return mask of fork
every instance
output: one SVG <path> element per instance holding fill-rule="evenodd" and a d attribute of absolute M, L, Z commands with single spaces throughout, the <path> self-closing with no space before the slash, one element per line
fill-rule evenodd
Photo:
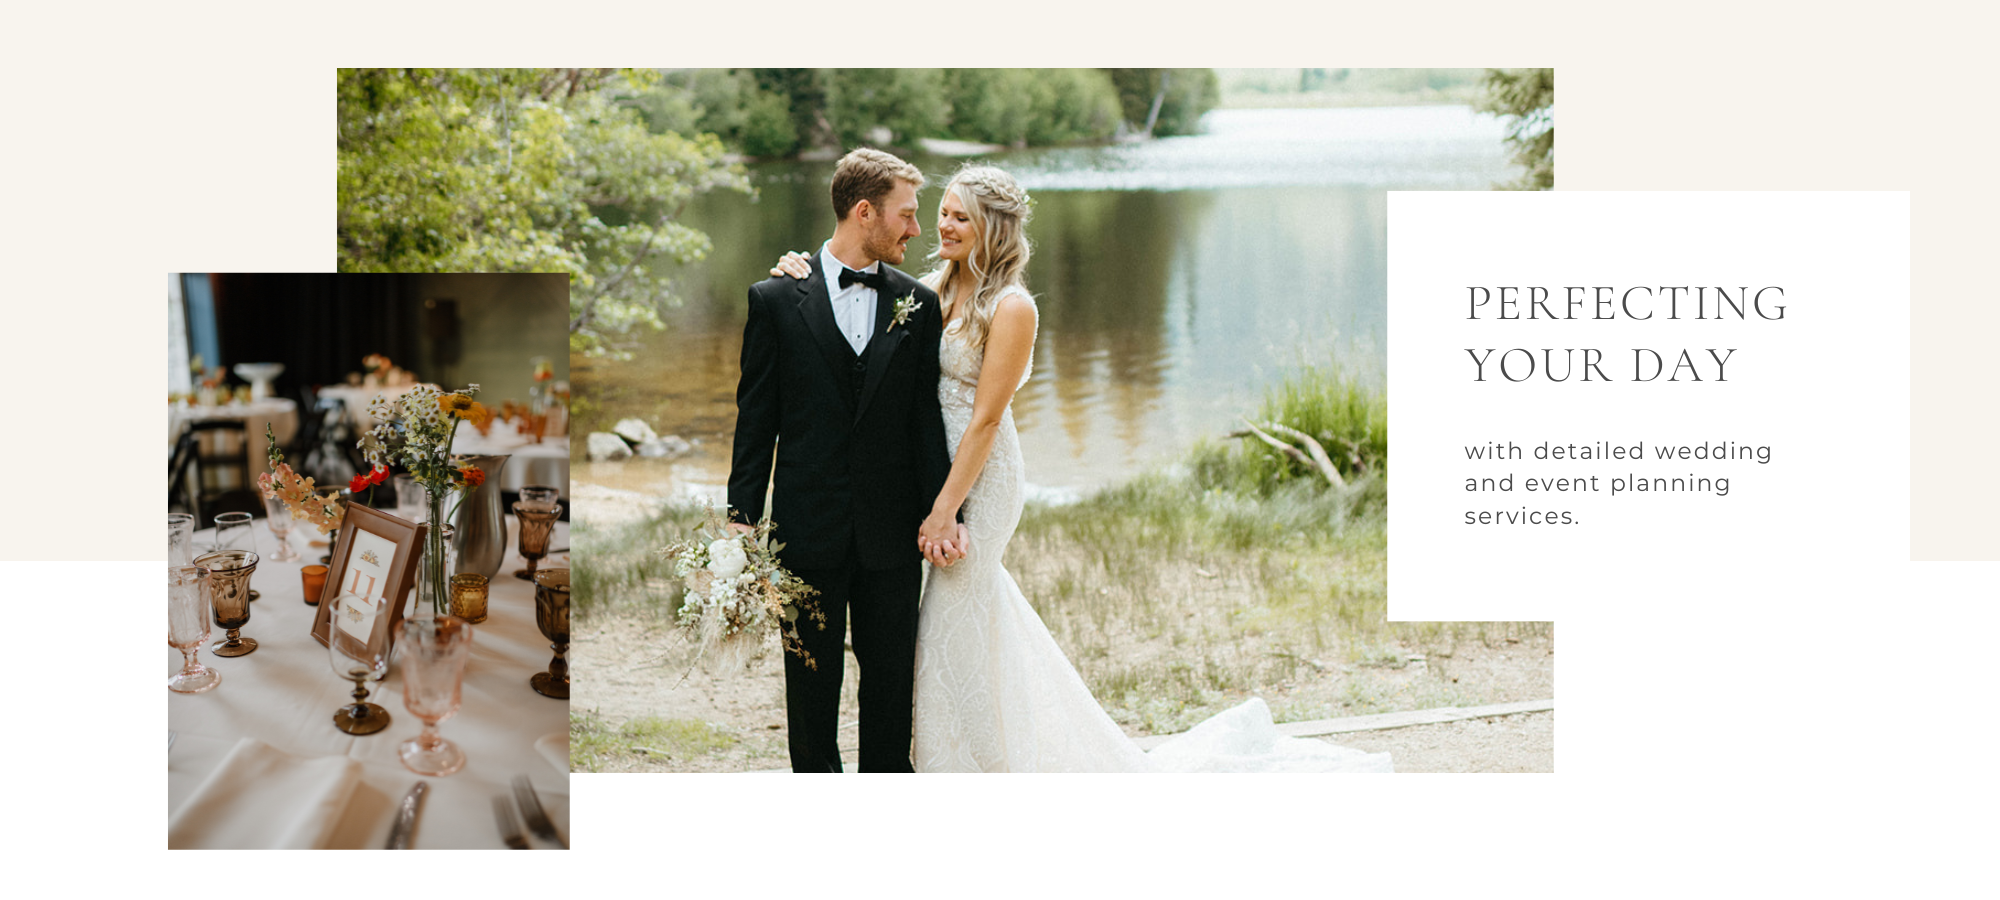
<path fill-rule="evenodd" d="M 504 842 L 511 849 L 521 850 L 530 849 L 521 832 L 519 823 L 515 816 L 512 804 L 505 795 L 494 795 L 491 800 L 496 823 Z"/>
<path fill-rule="evenodd" d="M 527 775 L 515 776 L 512 784 L 515 796 L 527 825 L 537 836 L 556 843 L 567 849 L 569 845 L 547 816 Z"/>

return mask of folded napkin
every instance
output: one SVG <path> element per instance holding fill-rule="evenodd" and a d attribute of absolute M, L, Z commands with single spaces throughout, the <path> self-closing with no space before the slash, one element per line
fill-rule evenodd
<path fill-rule="evenodd" d="M 346 757 L 304 758 L 280 751 L 261 741 L 246 738 L 239 741 L 220 764 L 169 819 L 169 849 L 313 849 L 325 847 L 361 777 L 360 762 Z"/>
<path fill-rule="evenodd" d="M 535 742 L 534 747 L 547 762 L 558 771 L 567 774 L 570 770 L 567 732 L 557 732 L 543 736 Z"/>

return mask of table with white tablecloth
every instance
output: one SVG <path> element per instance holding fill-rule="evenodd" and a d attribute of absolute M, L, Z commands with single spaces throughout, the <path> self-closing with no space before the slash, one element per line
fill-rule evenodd
<path fill-rule="evenodd" d="M 242 452 L 248 464 L 248 475 L 251 480 L 268 471 L 265 431 L 268 424 L 280 446 L 290 443 L 298 428 L 297 404 L 288 398 L 267 397 L 250 402 L 205 406 L 176 403 L 169 405 L 168 445 L 171 449 L 191 422 L 219 420 L 238 421 L 244 425 L 244 440 L 239 444 L 233 436 L 211 434 L 203 436 L 201 450 L 204 456 L 229 455 Z"/>
<path fill-rule="evenodd" d="M 276 563 L 276 539 L 261 519 L 253 529 L 260 562 L 250 582 L 262 594 L 241 634 L 260 644 L 251 655 L 220 659 L 209 652 L 224 636 L 215 628 L 199 660 L 223 675 L 221 684 L 205 694 L 168 693 L 169 726 L 176 733 L 169 750 L 168 796 L 170 817 L 196 796 L 206 799 L 237 773 L 219 771 L 225 758 L 259 741 L 305 762 L 345 766 L 341 758 L 358 762 L 359 781 L 322 843 L 331 848 L 377 848 L 388 838 L 396 806 L 419 779 L 430 783 L 411 848 L 504 848 L 494 822 L 490 797 L 509 794 L 513 777 L 527 774 L 559 831 L 569 834 L 569 800 L 567 758 L 568 701 L 538 695 L 528 679 L 547 668 L 553 652 L 535 624 L 533 585 L 511 574 L 525 565 L 517 551 L 516 520 L 509 515 L 508 554 L 491 582 L 488 620 L 475 626 L 459 712 L 439 725 L 440 733 L 465 751 L 465 768 L 448 776 L 421 776 L 402 767 L 396 747 L 419 733 L 422 722 L 403 705 L 401 661 L 392 662 L 387 678 L 372 687 L 370 699 L 390 711 L 391 725 L 377 734 L 355 737 L 334 728 L 333 713 L 350 700 L 353 683 L 334 674 L 327 649 L 310 634 L 316 607 L 304 604 L 300 569 L 329 551 L 324 538 L 309 526 L 292 532 L 291 541 L 306 559 Z M 162 681 L 183 664 L 180 652 L 170 647 Z M 568 547 L 567 523 L 558 523 L 552 546 Z M 567 553 L 541 560 L 543 568 L 567 568 Z M 212 544 L 213 531 L 197 533 L 197 549 Z M 554 847 L 530 836 L 534 847 Z"/>
<path fill-rule="evenodd" d="M 482 435 L 468 422 L 460 422 L 452 444 L 453 454 L 480 456 L 505 455 L 509 458 L 500 471 L 497 482 L 503 491 L 517 493 L 526 485 L 556 486 L 564 499 L 568 499 L 570 466 L 570 443 L 567 436 L 546 437 L 538 443 L 509 429 L 505 423 L 495 421 L 486 435 Z"/>

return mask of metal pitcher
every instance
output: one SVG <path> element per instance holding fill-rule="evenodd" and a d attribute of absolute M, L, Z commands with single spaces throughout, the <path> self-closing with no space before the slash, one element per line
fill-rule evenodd
<path fill-rule="evenodd" d="M 491 579 L 500 567 L 507 549 L 507 532 L 503 509 L 500 473 L 510 456 L 506 455 L 456 457 L 455 461 L 478 466 L 485 474 L 484 483 L 468 495 L 460 505 L 453 521 L 455 532 L 451 541 L 457 560 L 453 574 L 475 573 Z"/>

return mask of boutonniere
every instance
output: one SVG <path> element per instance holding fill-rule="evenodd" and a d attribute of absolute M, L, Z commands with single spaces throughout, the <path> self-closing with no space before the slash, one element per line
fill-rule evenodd
<path fill-rule="evenodd" d="M 918 308 L 919 304 L 913 292 L 894 302 L 892 320 L 885 332 L 885 334 L 892 330 L 897 326 L 905 323 L 912 311 Z"/>

